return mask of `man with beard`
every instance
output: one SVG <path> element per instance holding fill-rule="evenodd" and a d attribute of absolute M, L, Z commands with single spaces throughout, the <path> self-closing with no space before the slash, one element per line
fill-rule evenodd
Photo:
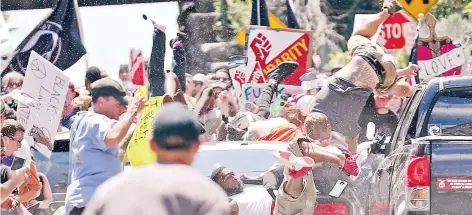
<path fill-rule="evenodd" d="M 265 188 L 258 186 L 246 187 L 240 178 L 236 177 L 233 171 L 225 167 L 219 167 L 213 171 L 211 175 L 211 179 L 221 186 L 230 198 L 231 212 L 232 215 L 270 215 L 273 200 Z"/>

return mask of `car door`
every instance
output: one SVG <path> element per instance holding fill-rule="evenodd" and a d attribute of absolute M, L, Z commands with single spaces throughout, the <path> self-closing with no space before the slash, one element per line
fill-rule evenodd
<path fill-rule="evenodd" d="M 392 180 L 397 181 L 398 177 L 392 177 L 394 171 L 396 171 L 396 163 L 400 160 L 396 158 L 405 159 L 397 152 L 402 150 L 407 135 L 414 135 L 416 124 L 415 120 L 417 119 L 417 108 L 420 103 L 423 91 L 418 89 L 412 96 L 402 114 L 398 125 L 394 135 L 391 139 L 389 144 L 387 144 L 387 150 L 383 159 L 375 161 L 372 168 L 376 169 L 373 175 L 370 189 L 371 191 L 369 197 L 369 208 L 370 214 L 377 215 L 389 215 L 391 206 L 391 190 Z"/>

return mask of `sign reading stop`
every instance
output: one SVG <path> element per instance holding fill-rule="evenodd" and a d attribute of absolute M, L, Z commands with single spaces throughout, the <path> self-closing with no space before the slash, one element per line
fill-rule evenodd
<path fill-rule="evenodd" d="M 416 23 L 411 17 L 400 11 L 389 17 L 383 24 L 379 37 L 379 44 L 383 46 L 387 49 L 398 49 L 411 47 L 415 39 L 416 33 Z"/>

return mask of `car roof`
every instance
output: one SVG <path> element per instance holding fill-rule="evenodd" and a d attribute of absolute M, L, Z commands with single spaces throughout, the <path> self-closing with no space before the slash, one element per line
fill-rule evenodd
<path fill-rule="evenodd" d="M 444 88 L 447 89 L 461 87 L 470 87 L 472 83 L 472 77 L 470 76 L 451 76 L 449 77 L 440 77 L 432 79 L 429 83 L 430 84 L 439 84 L 439 82 L 443 82 Z"/>
<path fill-rule="evenodd" d="M 215 142 L 205 143 L 200 146 L 199 150 L 200 152 L 205 151 L 214 151 L 235 150 L 256 150 L 260 149 L 273 150 L 287 150 L 288 144 L 289 143 L 284 142 L 280 142 L 254 141 L 228 141 L 224 142 Z"/>

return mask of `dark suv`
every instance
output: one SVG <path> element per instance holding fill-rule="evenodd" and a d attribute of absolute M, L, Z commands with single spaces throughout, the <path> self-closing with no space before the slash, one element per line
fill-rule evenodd
<path fill-rule="evenodd" d="M 396 214 L 472 214 L 472 206 L 470 202 L 472 198 L 472 143 L 472 92 L 472 77 L 436 78 L 426 84 L 420 85 L 410 99 L 407 106 L 403 112 L 395 132 L 390 141 L 385 143 L 381 142 L 374 143 L 374 148 L 379 149 L 373 153 L 385 155 L 375 165 L 369 193 L 369 214 L 383 214 L 387 215 Z"/>

